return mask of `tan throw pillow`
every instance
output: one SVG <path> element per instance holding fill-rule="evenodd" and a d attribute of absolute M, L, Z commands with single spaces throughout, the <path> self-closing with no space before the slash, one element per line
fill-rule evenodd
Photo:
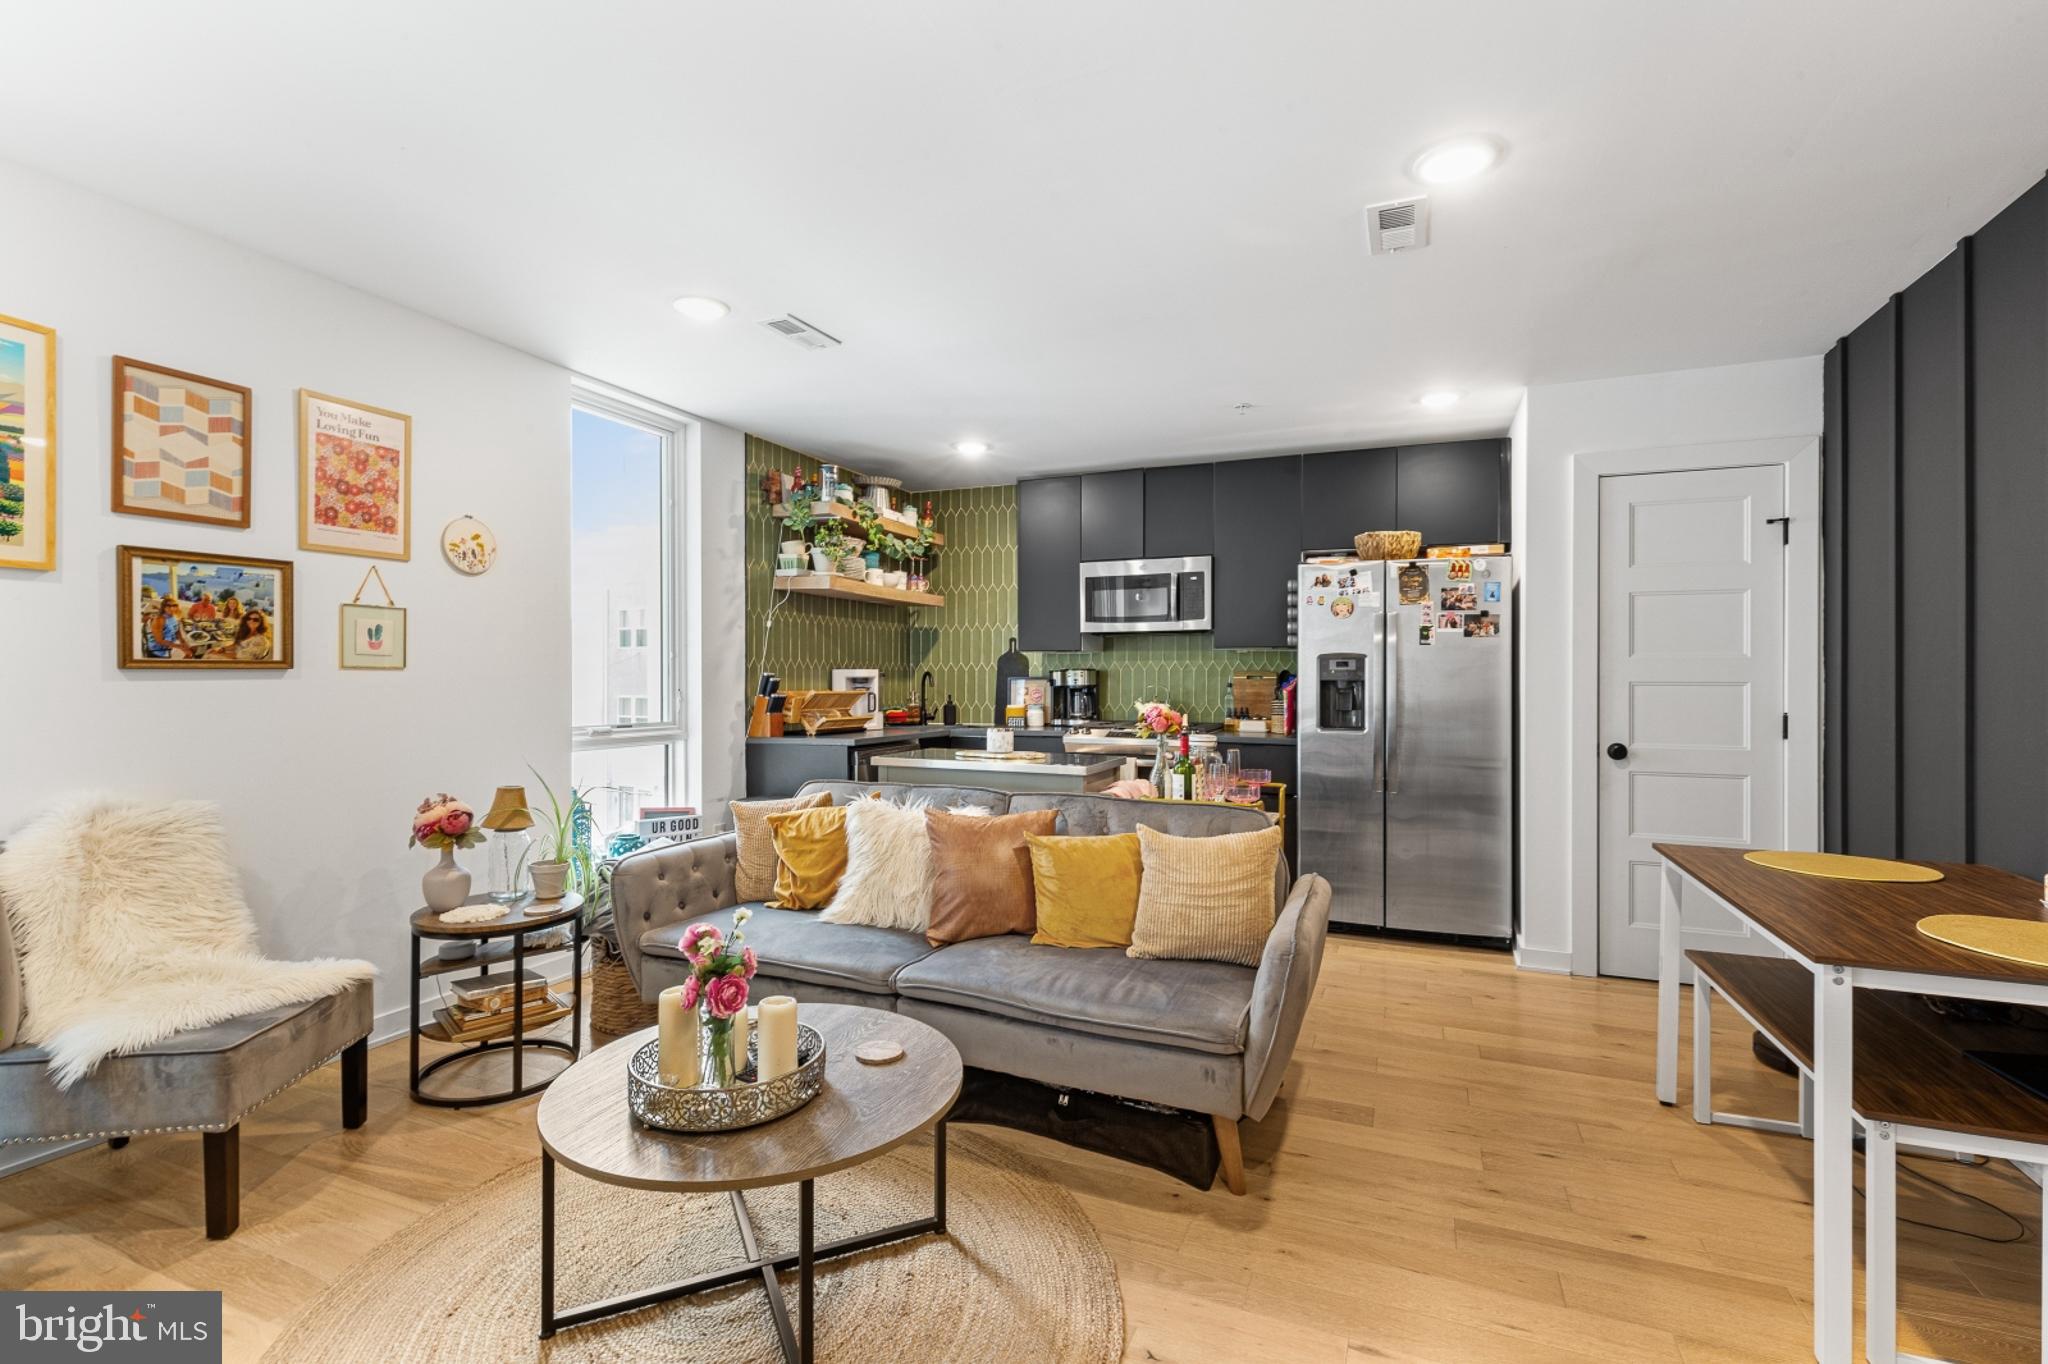
<path fill-rule="evenodd" d="M 1045 810 L 990 817 L 960 815 L 938 810 L 925 811 L 932 882 L 932 890 L 927 939 L 934 946 L 1011 933 L 1031 934 L 1035 927 L 1034 891 L 1027 838 L 1032 835 L 1051 836 L 1056 829 L 1057 811 Z"/>
<path fill-rule="evenodd" d="M 766 901 L 773 895 L 776 869 L 776 856 L 771 832 L 767 822 L 769 815 L 830 805 L 832 797 L 828 791 L 782 799 L 730 803 L 737 845 L 734 878 L 736 899 L 742 902 Z"/>
<path fill-rule="evenodd" d="M 1143 868 L 1129 957 L 1208 960 L 1256 967 L 1276 918 L 1274 899 L 1275 866 L 1282 847 L 1283 832 L 1277 825 L 1258 831 L 1202 837 L 1174 837 L 1142 825 L 1137 831 Z"/>

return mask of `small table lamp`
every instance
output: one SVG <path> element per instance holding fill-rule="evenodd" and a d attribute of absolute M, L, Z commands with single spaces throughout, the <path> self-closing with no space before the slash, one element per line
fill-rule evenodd
<path fill-rule="evenodd" d="M 478 824 L 492 834 L 490 840 L 494 887 L 488 897 L 496 903 L 508 904 L 522 898 L 527 862 L 532 850 L 532 839 L 527 832 L 534 824 L 523 785 L 498 786 L 492 805 Z"/>

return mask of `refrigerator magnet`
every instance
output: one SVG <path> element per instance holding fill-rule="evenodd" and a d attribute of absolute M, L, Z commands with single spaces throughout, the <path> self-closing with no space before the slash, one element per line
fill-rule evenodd
<path fill-rule="evenodd" d="M 1489 603 L 1499 603 L 1502 599 L 1502 585 L 1498 579 L 1489 579 L 1483 585 L 1482 599 Z"/>
<path fill-rule="evenodd" d="M 1397 586 L 1400 604 L 1404 606 L 1421 605 L 1428 601 L 1428 573 L 1421 565 L 1411 563 L 1401 568 L 1397 575 Z"/>
<path fill-rule="evenodd" d="M 1477 605 L 1477 593 L 1473 584 L 1466 582 L 1443 587 L 1440 592 L 1440 608 L 1446 611 L 1475 609 Z"/>
<path fill-rule="evenodd" d="M 1471 581 L 1472 575 L 1472 562 L 1470 558 L 1453 558 L 1448 561 L 1448 571 L 1447 576 L 1450 581 L 1457 582 Z"/>
<path fill-rule="evenodd" d="M 1497 638 L 1499 621 L 1488 612 L 1479 611 L 1465 616 L 1463 632 L 1464 636 L 1470 638 Z"/>
<path fill-rule="evenodd" d="M 1456 636 L 1464 633 L 1464 620 L 1458 613 L 1447 611 L 1439 616 L 1436 623 L 1436 630 L 1446 636 Z"/>
<path fill-rule="evenodd" d="M 1340 594 L 1331 603 L 1331 614 L 1337 619 L 1347 619 L 1354 614 L 1355 606 L 1352 598 L 1347 595 Z"/>

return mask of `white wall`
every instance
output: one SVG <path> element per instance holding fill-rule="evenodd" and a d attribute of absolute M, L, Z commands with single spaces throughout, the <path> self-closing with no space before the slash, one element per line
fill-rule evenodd
<path fill-rule="evenodd" d="M 698 801 L 707 828 L 727 824 L 727 801 L 745 795 L 745 730 L 752 687 L 745 650 L 746 589 L 744 523 L 747 488 L 744 433 L 713 423 L 700 421 L 687 475 L 690 515 L 688 526 L 685 641 L 691 657 L 699 661 L 686 690 L 686 713 L 689 717 L 686 790 Z"/>
<path fill-rule="evenodd" d="M 525 780 L 530 762 L 560 788 L 568 773 L 567 540 L 569 377 L 565 370 L 376 298 L 18 168 L 5 168 L 9 207 L 0 217 L 1 309 L 59 332 L 59 558 L 55 572 L 0 571 L 8 698 L 0 754 L 0 829 L 14 828 L 57 794 L 82 791 L 216 800 L 223 808 L 247 896 L 272 955 L 361 955 L 379 965 L 380 1032 L 402 1011 L 409 914 L 431 855 L 404 848 L 409 816 L 421 796 L 444 788 L 482 806 L 497 784 Z M 337 668 L 338 611 L 372 561 L 297 549 L 295 391 L 301 385 L 409 413 L 413 418 L 412 560 L 380 566 L 398 602 L 409 609 L 410 665 L 403 673 L 343 672 Z M 115 545 L 128 544 L 290 559 L 296 563 L 296 665 L 287 672 L 231 675 L 117 670 L 115 665 Z M 111 358 L 116 353 L 235 381 L 252 388 L 252 527 L 246 531 L 111 514 L 109 504 Z M 495 528 L 502 555 L 487 576 L 467 579 L 446 565 L 435 544 L 443 523 L 471 512 Z M 483 850 L 462 855 L 480 872 Z"/>
<path fill-rule="evenodd" d="M 1516 948 L 1518 963 L 1535 969 L 1590 970 L 1593 943 L 1573 940 L 1573 905 L 1597 895 L 1597 878 L 1573 861 L 1579 833 L 1597 819 L 1597 809 L 1573 795 L 1572 714 L 1585 697 L 1596 694 L 1597 677 L 1575 675 L 1573 664 L 1573 557 L 1578 535 L 1597 536 L 1597 525 L 1574 526 L 1574 467 L 1580 456 L 1777 438 L 1819 436 L 1822 420 L 1822 360 L 1804 358 L 1531 388 L 1516 417 L 1511 440 L 1521 653 L 1520 696 L 1521 921 Z"/>

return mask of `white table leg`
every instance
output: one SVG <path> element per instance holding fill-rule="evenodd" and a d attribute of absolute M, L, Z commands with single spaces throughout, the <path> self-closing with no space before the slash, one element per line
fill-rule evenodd
<path fill-rule="evenodd" d="M 1896 1144 L 1890 1123 L 1871 1124 L 1865 1131 L 1866 1311 L 1865 1356 L 1873 1364 L 1896 1364 Z"/>
<path fill-rule="evenodd" d="M 1813 1144 L 1815 1356 L 1822 1364 L 1849 1364 L 1853 1347 L 1854 1227 L 1853 1163 L 1853 1023 L 1854 989 L 1845 968 L 1824 966 L 1814 975 L 1815 1073 L 1815 1140 Z"/>
<path fill-rule="evenodd" d="M 1694 1118 L 1697 1123 L 1709 1124 L 1713 1122 L 1711 1064 L 1712 1043 L 1711 1002 L 1713 989 L 1703 974 L 1696 970 L 1692 987 L 1693 997 L 1693 1036 L 1692 1049 L 1693 1071 L 1692 1093 Z"/>
<path fill-rule="evenodd" d="M 1679 912 L 1681 873 L 1667 860 L 1663 866 L 1661 895 L 1656 1069 L 1655 1080 L 1657 1099 L 1667 1105 L 1675 1105 L 1679 1014 L 1679 976 L 1681 961 L 1682 933 Z"/>

